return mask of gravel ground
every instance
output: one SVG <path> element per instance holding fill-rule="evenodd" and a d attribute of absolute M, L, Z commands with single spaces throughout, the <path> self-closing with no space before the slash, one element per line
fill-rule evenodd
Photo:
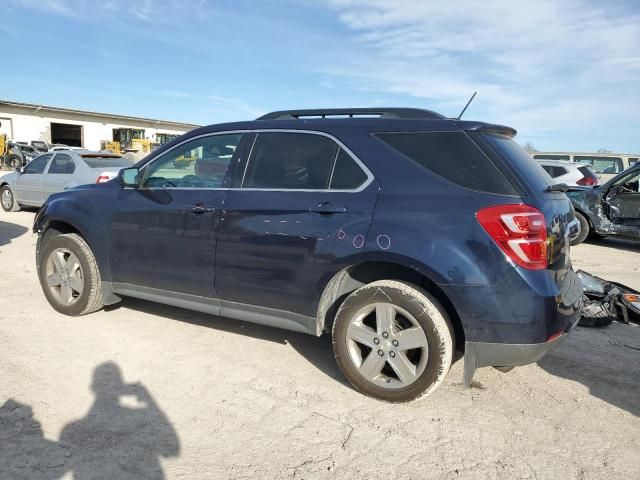
<path fill-rule="evenodd" d="M 406 405 L 390 405 L 364 397 L 345 384 L 333 360 L 329 340 L 219 318 L 135 300 L 125 300 L 120 307 L 79 318 L 63 317 L 52 310 L 41 293 L 34 267 L 35 237 L 29 232 L 34 212 L 0 213 L 0 479 L 280 478 L 507 479 L 640 479 L 640 328 L 616 323 L 604 329 L 577 328 L 570 339 L 537 363 L 505 374 L 490 368 L 478 370 L 472 389 L 462 389 L 462 361 L 456 363 L 442 386 L 430 397 Z M 640 245 L 611 239 L 576 247 L 573 252 L 575 266 L 640 290 Z"/>

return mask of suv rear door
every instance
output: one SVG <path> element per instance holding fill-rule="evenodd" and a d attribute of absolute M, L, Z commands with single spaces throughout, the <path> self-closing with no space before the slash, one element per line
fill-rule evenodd
<path fill-rule="evenodd" d="M 356 261 L 361 255 L 378 192 L 378 187 L 370 172 L 345 146 L 329 135 L 306 131 L 259 131 L 256 135 L 248 162 L 238 169 L 234 183 L 226 198 L 217 234 L 216 290 L 222 302 L 222 314 L 234 317 L 233 309 L 251 310 L 251 306 L 315 317 L 319 289 L 335 272 Z M 288 321 L 286 314 L 281 314 L 274 321 Z M 261 309 L 262 318 L 269 317 L 269 310 Z M 306 330 L 307 326 L 300 328 L 289 324 L 289 328 Z M 306 321 L 294 318 L 294 322 L 300 323 Z"/>

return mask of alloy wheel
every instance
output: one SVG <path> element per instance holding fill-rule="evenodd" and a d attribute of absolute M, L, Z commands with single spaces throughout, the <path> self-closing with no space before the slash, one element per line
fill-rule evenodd
<path fill-rule="evenodd" d="M 80 297 L 84 289 L 84 277 L 81 265 L 76 255 L 69 250 L 64 248 L 57 248 L 50 253 L 47 260 L 45 272 L 46 274 L 46 283 L 56 301 L 62 305 L 67 306 L 74 304 Z"/>
<path fill-rule="evenodd" d="M 2 192 L 1 199 L 2 205 L 5 210 L 9 210 L 12 208 L 13 204 L 13 195 L 10 189 L 9 188 L 5 188 Z"/>
<path fill-rule="evenodd" d="M 347 329 L 347 341 L 349 357 L 360 374 L 369 381 L 383 387 L 392 389 L 407 387 L 416 381 L 424 371 L 427 365 L 429 352 L 427 337 L 420 323 L 405 309 L 390 303 L 372 303 L 361 309 L 352 317 Z"/>

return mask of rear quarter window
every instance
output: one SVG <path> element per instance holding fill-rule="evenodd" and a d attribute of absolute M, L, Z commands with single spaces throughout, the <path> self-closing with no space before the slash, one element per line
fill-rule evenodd
<path fill-rule="evenodd" d="M 423 167 L 453 183 L 468 189 L 484 192 L 511 195 L 517 195 L 516 191 L 494 163 L 462 132 L 387 132 L 374 134 L 376 137 L 405 156 Z"/>

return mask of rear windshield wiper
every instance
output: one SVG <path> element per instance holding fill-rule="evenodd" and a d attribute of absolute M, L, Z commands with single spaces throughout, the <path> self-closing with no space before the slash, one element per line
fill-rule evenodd
<path fill-rule="evenodd" d="M 567 192 L 570 188 L 567 184 L 563 183 L 558 183 L 547 187 L 545 191 L 550 192 Z"/>

